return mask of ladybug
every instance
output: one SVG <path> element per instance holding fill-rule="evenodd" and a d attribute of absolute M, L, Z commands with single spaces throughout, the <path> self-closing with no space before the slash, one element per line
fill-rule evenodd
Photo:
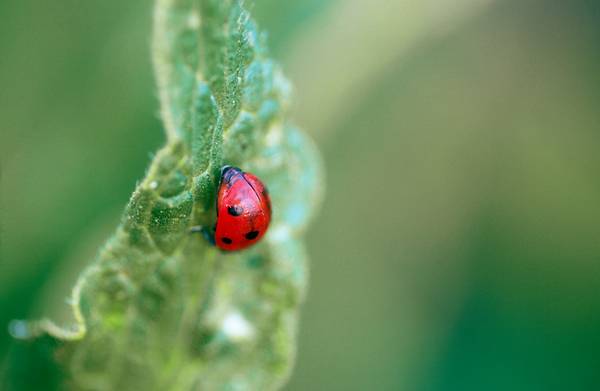
<path fill-rule="evenodd" d="M 224 166 L 221 171 L 221 178 L 216 201 L 217 213 L 217 218 L 214 235 L 214 242 L 216 246 L 225 251 L 232 251 L 244 249 L 258 242 L 267 231 L 271 218 L 271 203 L 266 187 L 255 175 L 243 171 L 236 167 Z"/>

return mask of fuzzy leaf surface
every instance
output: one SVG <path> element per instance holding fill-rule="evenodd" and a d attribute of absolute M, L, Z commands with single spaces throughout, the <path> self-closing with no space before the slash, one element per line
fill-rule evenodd
<path fill-rule="evenodd" d="M 73 325 L 58 325 L 46 319 L 29 325 L 26 334 L 52 347 L 52 355 L 65 371 L 64 385 L 71 389 L 94 390 L 199 390 L 277 389 L 285 380 L 293 362 L 298 309 L 306 290 L 307 262 L 302 236 L 321 196 L 321 168 L 318 153 L 310 140 L 286 120 L 291 88 L 265 47 L 266 36 L 259 31 L 242 0 L 156 0 L 154 19 L 153 56 L 167 144 L 156 154 L 144 178 L 136 186 L 118 228 L 78 280 L 70 300 L 74 318 Z M 212 226 L 215 221 L 215 196 L 222 165 L 236 165 L 259 176 L 269 189 L 273 206 L 271 228 L 260 244 L 239 253 L 221 253 L 197 234 L 190 234 L 190 226 Z"/>

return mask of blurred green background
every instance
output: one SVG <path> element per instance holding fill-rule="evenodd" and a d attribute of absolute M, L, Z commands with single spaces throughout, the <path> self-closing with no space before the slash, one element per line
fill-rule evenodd
<path fill-rule="evenodd" d="M 327 197 L 307 239 L 311 256 L 311 285 L 302 316 L 297 364 L 287 390 L 600 390 L 600 4 L 594 1 L 390 0 L 257 0 L 254 12 L 261 26 L 270 32 L 270 45 L 296 87 L 295 121 L 315 138 L 323 153 L 327 174 Z M 68 286 L 115 226 L 132 189 L 163 140 L 150 58 L 151 1 L 3 0 L 0 4 L 0 144 L 1 162 L 0 357 L 5 355 L 9 342 L 6 326 L 11 319 L 40 316 L 51 286 Z"/>

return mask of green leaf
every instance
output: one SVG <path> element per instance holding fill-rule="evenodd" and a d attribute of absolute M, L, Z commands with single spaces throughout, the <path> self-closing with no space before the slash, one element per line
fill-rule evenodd
<path fill-rule="evenodd" d="M 285 119 L 291 90 L 278 65 L 268 57 L 265 35 L 258 30 L 242 0 L 158 0 L 155 7 L 154 60 L 167 143 L 155 156 L 144 178 L 137 186 L 125 210 L 120 225 L 76 283 L 71 300 L 74 324 L 61 327 L 49 320 L 12 324 L 13 335 L 49 345 L 53 356 L 66 373 L 64 382 L 70 389 L 107 390 L 276 389 L 284 382 L 293 363 L 298 310 L 306 291 L 307 263 L 302 236 L 320 198 L 322 188 L 320 158 L 312 142 Z M 236 165 L 261 177 L 270 190 L 273 206 L 273 221 L 269 231 L 260 244 L 239 253 L 221 253 L 198 235 L 190 234 L 190 226 L 215 224 L 214 204 L 220 169 L 225 164 Z"/>

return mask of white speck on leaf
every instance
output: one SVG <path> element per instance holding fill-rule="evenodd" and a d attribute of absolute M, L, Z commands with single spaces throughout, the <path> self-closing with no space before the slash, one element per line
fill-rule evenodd
<path fill-rule="evenodd" d="M 283 241 L 289 238 L 291 234 L 290 231 L 289 227 L 284 225 L 280 225 L 271 229 L 269 233 L 270 237 L 270 239 L 276 242 L 279 241 Z"/>
<path fill-rule="evenodd" d="M 254 335 L 254 329 L 250 323 L 238 311 L 234 311 L 227 314 L 223 320 L 222 325 L 222 331 L 230 338 L 235 340 L 244 339 L 248 339 Z"/>
<path fill-rule="evenodd" d="M 201 22 L 199 14 L 196 12 L 192 12 L 189 16 L 187 22 L 187 26 L 191 29 L 198 29 L 200 26 L 200 22 Z"/>
<path fill-rule="evenodd" d="M 282 130 L 281 125 L 277 124 L 275 124 L 270 127 L 266 136 L 266 144 L 269 146 L 273 146 L 277 145 L 281 142 L 282 134 Z"/>

